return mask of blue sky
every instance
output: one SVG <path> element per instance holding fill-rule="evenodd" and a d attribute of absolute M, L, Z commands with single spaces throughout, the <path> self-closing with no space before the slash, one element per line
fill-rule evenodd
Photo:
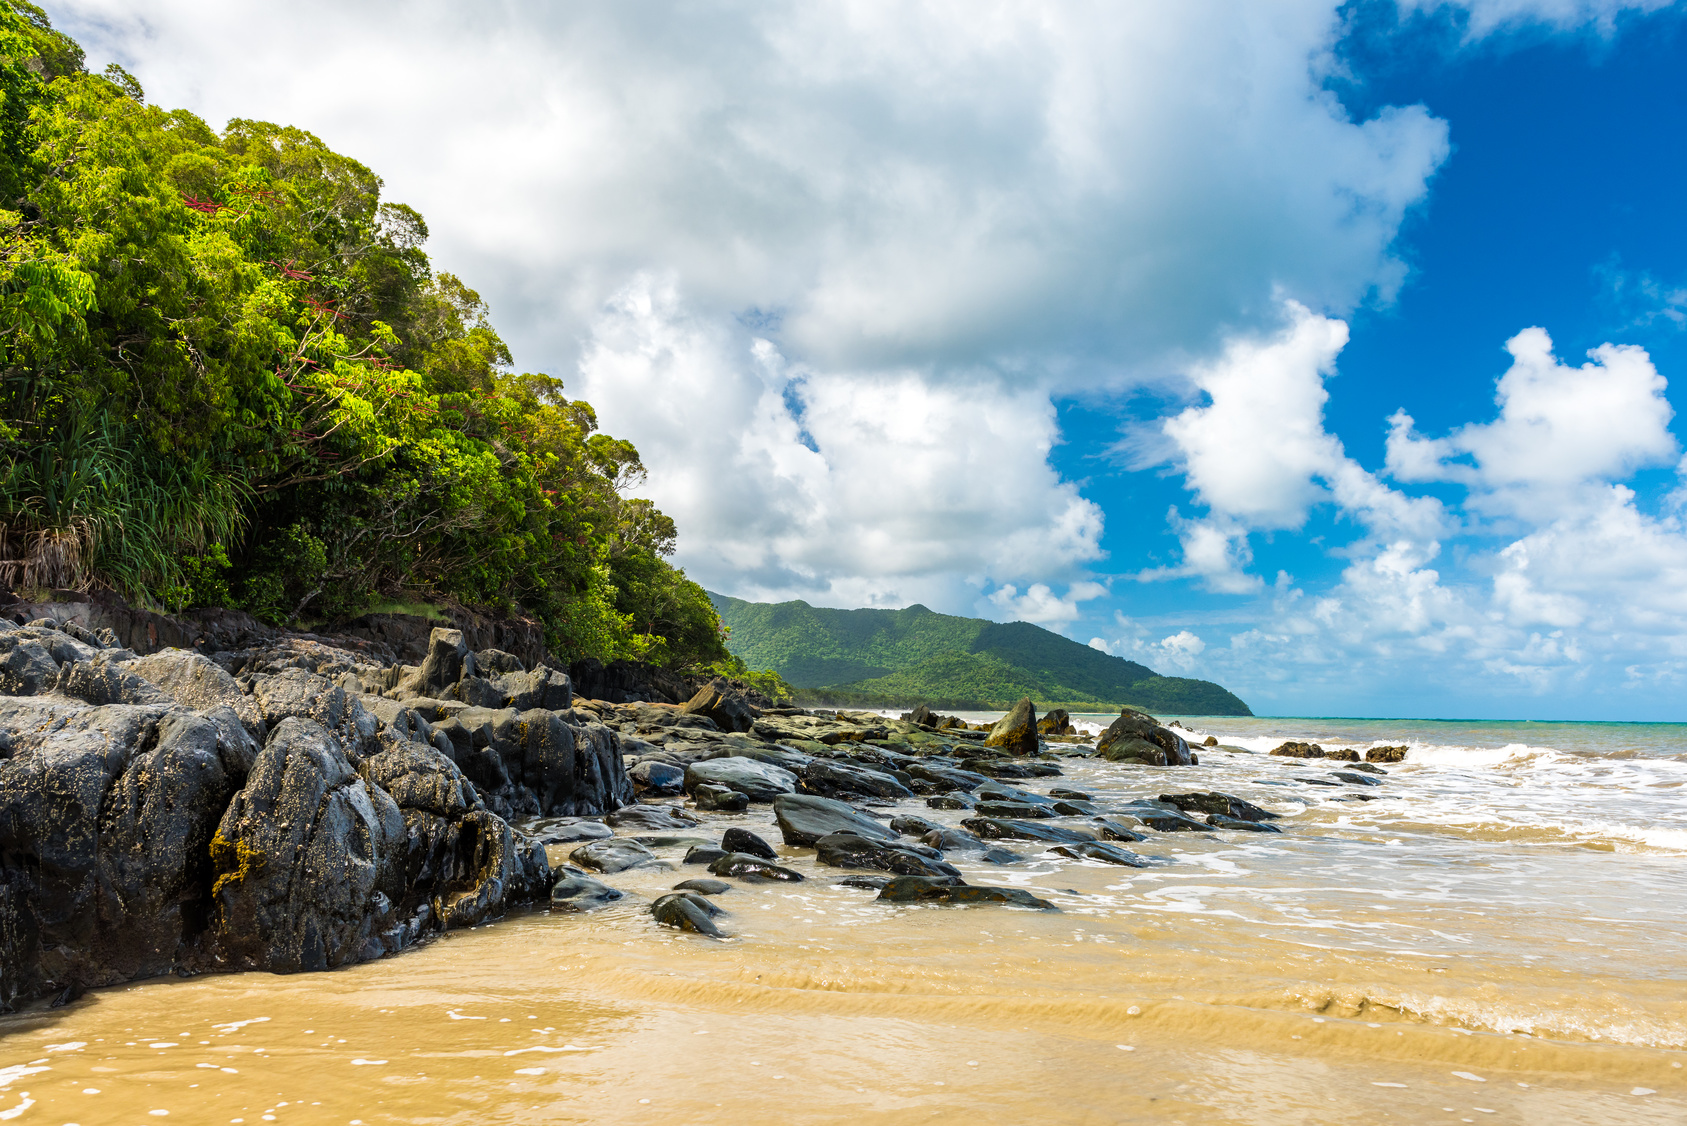
<path fill-rule="evenodd" d="M 1667 0 L 1189 0 L 1185 3 L 780 3 L 411 5 L 401 26 L 373 1 L 247 7 L 190 0 L 60 0 L 47 8 L 90 52 L 133 70 L 156 103 L 299 124 L 369 164 L 429 219 L 436 262 L 480 288 L 523 368 L 557 373 L 646 456 L 648 493 L 680 524 L 680 562 L 709 588 L 749 598 L 935 609 L 1036 622 L 1171 674 L 1218 679 L 1265 714 L 1681 719 L 1687 668 L 1687 537 L 1678 421 L 1687 366 L 1686 17 Z"/>

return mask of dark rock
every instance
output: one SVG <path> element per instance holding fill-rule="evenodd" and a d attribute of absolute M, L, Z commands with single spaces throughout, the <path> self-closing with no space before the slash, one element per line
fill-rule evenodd
<path fill-rule="evenodd" d="M 1128 826 L 1099 817 L 1091 820 L 1090 825 L 1095 828 L 1104 840 L 1139 841 L 1147 839 L 1147 835 L 1137 832 Z"/>
<path fill-rule="evenodd" d="M 464 639 L 462 631 L 457 629 L 433 628 L 430 632 L 427 653 L 418 669 L 401 685 L 402 689 L 415 695 L 439 698 L 449 696 L 466 671 L 471 676 L 474 672 L 474 658 Z"/>
<path fill-rule="evenodd" d="M 970 795 L 960 790 L 928 797 L 926 801 L 927 806 L 936 809 L 959 810 L 968 810 L 974 808 L 978 802 Z"/>
<path fill-rule="evenodd" d="M 862 874 L 858 874 L 845 877 L 835 881 L 833 886 L 849 887 L 870 890 L 877 890 L 881 889 L 890 882 L 891 877 Z"/>
<path fill-rule="evenodd" d="M 745 757 L 725 757 L 695 762 L 687 767 L 684 786 L 687 792 L 693 792 L 698 785 L 711 784 L 728 788 L 743 794 L 752 802 L 769 802 L 780 796 L 793 794 L 796 790 L 797 776 L 785 769 Z"/>
<path fill-rule="evenodd" d="M 933 831 L 941 831 L 944 827 L 925 818 L 909 815 L 899 815 L 891 818 L 889 824 L 891 829 L 902 835 L 909 836 L 922 837 Z"/>
<path fill-rule="evenodd" d="M 699 846 L 689 849 L 684 858 L 684 864 L 711 864 L 729 854 L 723 849 L 711 846 Z"/>
<path fill-rule="evenodd" d="M 1113 844 L 1096 841 L 1058 845 L 1052 850 L 1061 855 L 1076 859 L 1098 861 L 1111 864 L 1141 868 L 1150 866 L 1151 861 L 1137 854 Z"/>
<path fill-rule="evenodd" d="M 1052 818 L 1057 815 L 1053 806 L 1015 802 L 995 801 L 980 801 L 975 808 L 977 813 L 982 816 L 997 818 L 1028 818 L 1039 819 Z"/>
<path fill-rule="evenodd" d="M 651 914 L 659 924 L 710 937 L 723 937 L 722 933 L 712 920 L 711 909 L 718 911 L 704 897 L 675 893 L 660 897 L 652 904 Z"/>
<path fill-rule="evenodd" d="M 963 820 L 962 825 L 982 838 L 1037 841 L 1053 843 L 1068 843 L 1088 841 L 1094 839 L 1092 834 L 1078 830 L 1032 821 L 980 817 Z"/>
<path fill-rule="evenodd" d="M 626 771 L 636 790 L 644 794 L 655 796 L 671 796 L 683 793 L 684 769 L 671 763 L 647 759 L 637 763 Z"/>
<path fill-rule="evenodd" d="M 771 862 L 763 858 L 740 853 L 727 853 L 710 863 L 708 870 L 716 876 L 787 882 L 800 882 L 805 878 L 799 873 Z"/>
<path fill-rule="evenodd" d="M 1062 774 L 1061 769 L 1053 763 L 976 759 L 966 759 L 961 764 L 963 769 L 997 778 L 1025 779 L 1039 777 L 1056 777 Z"/>
<path fill-rule="evenodd" d="M 701 811 L 718 811 L 729 812 L 746 810 L 749 805 L 749 798 L 744 794 L 727 787 L 706 783 L 700 783 L 692 790 L 692 796 L 695 807 Z"/>
<path fill-rule="evenodd" d="M 1230 817 L 1219 813 L 1208 814 L 1207 821 L 1213 828 L 1259 832 L 1278 833 L 1282 831 L 1279 827 L 1268 823 Z"/>
<path fill-rule="evenodd" d="M 1052 807 L 1056 804 L 1056 799 L 999 782 L 991 782 L 977 790 L 974 796 L 980 801 L 1006 802 Z"/>
<path fill-rule="evenodd" d="M 606 839 L 614 836 L 613 830 L 598 820 L 565 818 L 535 822 L 526 827 L 528 834 L 542 844 L 551 845 Z"/>
<path fill-rule="evenodd" d="M 1388 772 L 1368 762 L 1358 762 L 1351 765 L 1349 769 L 1373 775 L 1386 777 Z"/>
<path fill-rule="evenodd" d="M 1126 707 L 1097 741 L 1097 752 L 1100 757 L 1113 761 L 1162 766 L 1193 764 L 1193 758 L 1186 742 L 1177 733 L 1159 725 L 1147 714 Z"/>
<path fill-rule="evenodd" d="M 1101 812 L 1100 808 L 1095 804 L 1087 801 L 1057 801 L 1053 807 L 1054 812 L 1062 816 L 1094 816 Z"/>
<path fill-rule="evenodd" d="M 1365 754 L 1365 761 L 1372 763 L 1394 763 L 1404 761 L 1409 750 L 1408 746 L 1392 746 L 1374 747 L 1367 750 Z"/>
<path fill-rule="evenodd" d="M 121 665 L 96 660 L 67 662 L 60 666 L 59 675 L 50 690 L 59 695 L 80 700 L 96 706 L 111 704 L 173 704 L 173 700 L 150 682 L 136 675 Z"/>
<path fill-rule="evenodd" d="M 1077 733 L 1071 722 L 1069 713 L 1064 709 L 1053 709 L 1042 718 L 1037 724 L 1037 730 L 1040 735 L 1049 736 L 1071 736 Z"/>
<path fill-rule="evenodd" d="M 550 910 L 573 913 L 582 913 L 598 909 L 622 899 L 625 893 L 581 873 L 565 870 L 551 887 Z"/>
<path fill-rule="evenodd" d="M 679 848 L 712 847 L 715 842 L 703 837 L 692 835 L 659 834 L 655 835 L 640 835 L 629 838 L 652 849 L 663 848 Z"/>
<path fill-rule="evenodd" d="M 971 851 L 982 850 L 988 847 L 987 842 L 973 833 L 957 828 L 934 826 L 921 836 L 922 843 L 929 847 L 940 850 L 966 850 Z"/>
<path fill-rule="evenodd" d="M 732 890 L 733 885 L 720 880 L 703 878 L 687 879 L 673 886 L 675 891 L 690 891 L 707 896 L 723 894 Z"/>
<path fill-rule="evenodd" d="M 733 827 L 726 830 L 722 838 L 720 847 L 725 851 L 740 853 L 777 862 L 779 855 L 769 843 L 754 833 L 741 827 Z"/>
<path fill-rule="evenodd" d="M 606 664 L 589 657 L 570 665 L 568 672 L 577 695 L 587 699 L 607 701 L 618 704 L 649 701 L 676 704 L 685 702 L 696 690 L 680 676 L 659 667 L 626 660 L 616 660 Z"/>
<path fill-rule="evenodd" d="M 1348 784 L 1372 787 L 1385 785 L 1380 779 L 1351 771 L 1333 771 L 1333 777 Z"/>
<path fill-rule="evenodd" d="M 822 759 L 816 759 L 809 763 L 802 773 L 801 789 L 803 793 L 823 797 L 835 797 L 847 795 L 862 795 L 897 800 L 914 797 L 913 791 L 893 776 L 858 765 Z"/>
<path fill-rule="evenodd" d="M 978 857 L 982 862 L 1000 865 L 1006 865 L 1019 863 L 1026 859 L 1022 855 L 1000 847 L 993 846 L 985 849 Z"/>
<path fill-rule="evenodd" d="M 1134 817 L 1144 825 L 1158 832 L 1175 832 L 1184 831 L 1203 832 L 1210 831 L 1210 827 L 1203 822 L 1190 817 L 1169 804 L 1138 800 L 1121 807 L 1119 811 Z"/>
<path fill-rule="evenodd" d="M 958 870 L 942 860 L 936 849 L 868 839 L 852 833 L 836 833 L 816 841 L 817 858 L 820 863 L 835 867 L 878 870 L 911 875 L 959 876 Z"/>
<path fill-rule="evenodd" d="M 1295 781 L 1301 782 L 1306 784 L 1330 787 L 1339 787 L 1341 783 L 1332 779 L 1311 777 L 1296 776 Z"/>
<path fill-rule="evenodd" d="M 1022 889 L 1014 888 L 975 886 L 928 877 L 908 875 L 892 879 L 881 889 L 878 899 L 882 901 L 904 903 L 936 903 L 952 905 L 1000 904 L 1038 909 L 1055 910 L 1054 905 Z"/>
<path fill-rule="evenodd" d="M 929 762 L 915 760 L 903 766 L 907 774 L 917 781 L 924 781 L 944 791 L 966 791 L 975 789 L 989 782 L 988 776 L 976 772 Z"/>
<path fill-rule="evenodd" d="M 924 704 L 919 704 L 911 712 L 903 714 L 900 718 L 905 722 L 911 722 L 922 726 L 935 728 L 940 717 Z"/>
<path fill-rule="evenodd" d="M 607 824 L 618 829 L 636 829 L 655 830 L 692 828 L 699 824 L 699 820 L 679 806 L 634 804 L 614 811 L 604 819 Z"/>
<path fill-rule="evenodd" d="M 0 694 L 11 696 L 33 696 L 51 688 L 59 676 L 59 666 L 45 645 L 18 632 L 0 633 Z"/>
<path fill-rule="evenodd" d="M 1049 789 L 1048 796 L 1053 799 L 1060 799 L 1076 801 L 1092 801 L 1092 793 L 1059 787 Z"/>
<path fill-rule="evenodd" d="M 1207 736 L 1202 745 L 1205 747 L 1217 747 L 1220 745 L 1218 739 L 1213 736 Z"/>
<path fill-rule="evenodd" d="M 854 832 L 869 839 L 894 840 L 899 836 L 894 830 L 857 812 L 845 803 L 830 799 L 805 795 L 786 795 L 774 799 L 773 810 L 786 844 L 801 847 L 812 847 L 820 838 L 839 832 Z"/>
<path fill-rule="evenodd" d="M 218 665 L 199 653 L 181 649 L 168 648 L 126 663 L 125 668 L 151 682 L 179 704 L 193 710 L 206 710 L 219 705 L 231 706 L 252 737 L 261 741 L 267 734 L 267 728 L 260 712 L 252 698 L 243 693 L 233 677 Z"/>
<path fill-rule="evenodd" d="M 1219 792 L 1195 792 L 1182 794 L 1161 794 L 1159 802 L 1167 803 L 1184 812 L 1192 811 L 1220 815 L 1241 820 L 1257 822 L 1277 819 L 1279 815 L 1270 812 L 1243 799 Z"/>
<path fill-rule="evenodd" d="M 505 673 L 492 682 L 494 697 L 499 702 L 487 706 L 500 708 L 509 707 L 519 711 L 533 710 L 564 711 L 572 708 L 574 695 L 572 682 L 567 674 L 539 664 L 530 671 Z M 458 697 L 467 700 L 467 696 L 460 693 Z"/>
<path fill-rule="evenodd" d="M 609 874 L 656 862 L 655 854 L 641 843 L 623 838 L 615 838 L 590 842 L 574 850 L 570 855 L 571 860 L 582 867 Z"/>
<path fill-rule="evenodd" d="M 1031 700 L 1027 697 L 1022 699 L 999 721 L 993 726 L 985 742 L 986 746 L 1000 748 L 1013 755 L 1035 755 L 1039 750 L 1037 719 Z"/>
<path fill-rule="evenodd" d="M 1326 753 L 1324 748 L 1320 745 L 1297 741 L 1287 741 L 1268 753 L 1275 757 L 1308 758 L 1324 758 Z"/>
<path fill-rule="evenodd" d="M 495 679 L 506 674 L 524 672 L 527 664 L 517 655 L 494 648 L 487 648 L 474 652 L 476 671 L 482 676 Z"/>
<path fill-rule="evenodd" d="M 722 680 L 718 680 L 700 688 L 681 708 L 682 713 L 705 716 L 714 722 L 720 730 L 731 732 L 749 732 L 755 723 L 755 712 L 738 693 L 730 691 Z"/>

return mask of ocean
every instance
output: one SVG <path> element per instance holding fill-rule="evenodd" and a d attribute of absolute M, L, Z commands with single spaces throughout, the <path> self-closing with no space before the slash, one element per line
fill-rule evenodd
<path fill-rule="evenodd" d="M 1413 720 L 1179 717 L 1193 745 L 1211 736 L 1230 749 L 1200 748 L 1200 766 L 1161 769 L 1068 758 L 1064 777 L 1021 785 L 1083 790 L 1098 803 L 1218 789 L 1277 812 L 1282 833 L 1163 833 L 1127 846 L 1154 862 L 1141 869 L 1074 860 L 1016 841 L 1023 863 L 997 866 L 951 854 L 969 882 L 1028 888 L 1060 911 L 885 905 L 814 864 L 811 850 L 781 849 L 806 883 L 739 887 L 721 897 L 725 942 L 655 927 L 646 906 L 676 881 L 702 873 L 663 850 L 672 867 L 635 869 L 607 879 L 631 893 L 621 904 L 587 915 L 522 912 L 380 962 L 323 974 L 207 976 L 102 989 L 69 1006 L 0 1020 L 0 1120 L 59 1124 L 171 1121 L 219 1123 L 1201 1123 L 1684 1123 L 1687 1112 L 1687 725 Z M 1375 787 L 1335 779 L 1343 764 L 1266 755 L 1290 738 L 1334 748 L 1408 745 Z M 765 805 L 741 815 L 707 815 L 706 836 L 737 823 L 779 842 Z M 920 810 L 947 825 L 966 813 Z M 1093 732 L 1112 717 L 1074 716 Z"/>

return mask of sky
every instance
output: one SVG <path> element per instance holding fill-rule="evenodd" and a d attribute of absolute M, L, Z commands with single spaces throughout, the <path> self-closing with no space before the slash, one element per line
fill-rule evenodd
<path fill-rule="evenodd" d="M 1218 680 L 1262 714 L 1636 720 L 1687 720 L 1687 466 L 1677 413 L 1687 381 L 1687 13 L 1668 0 L 1185 0 L 1179 3 L 799 0 L 480 4 L 201 0 L 56 0 L 44 6 L 99 67 L 114 60 L 138 77 L 153 104 L 300 125 L 383 176 L 386 196 L 424 212 L 434 260 L 482 292 L 521 369 L 553 373 L 644 455 L 647 494 L 679 523 L 678 563 L 711 591 L 842 607 L 903 605 L 1038 624 L 1163 672 Z"/>

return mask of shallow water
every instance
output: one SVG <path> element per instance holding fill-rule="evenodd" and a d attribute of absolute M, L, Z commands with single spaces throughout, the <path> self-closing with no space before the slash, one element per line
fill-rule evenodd
<path fill-rule="evenodd" d="M 0 1121 L 36 1122 L 646 1123 L 1021 1122 L 1357 1123 L 1386 1122 L 1680 1123 L 1687 1117 L 1687 834 L 1682 833 L 1687 726 L 1185 718 L 1191 730 L 1258 753 L 1290 737 L 1344 747 L 1407 742 L 1412 756 L 1374 790 L 1297 781 L 1328 777 L 1332 765 L 1205 749 L 1202 767 L 1153 769 L 1074 759 L 1057 784 L 1112 799 L 1216 787 L 1281 812 L 1284 834 L 1157 835 L 1130 848 L 1161 862 L 1144 870 L 1074 862 L 1013 842 L 1028 862 L 1001 868 L 954 858 L 970 882 L 1022 885 L 1059 904 L 1061 913 L 877 905 L 870 891 L 836 887 L 808 850 L 780 849 L 811 880 L 797 886 L 741 884 L 719 899 L 731 939 L 720 943 L 655 927 L 644 910 L 650 899 L 700 868 L 642 869 L 606 878 L 634 895 L 594 916 L 525 912 L 375 964 L 320 975 L 207 977 L 102 990 L 65 1009 L 0 1020 Z M 742 815 L 708 815 L 700 836 L 740 823 L 778 841 L 766 806 Z M 920 810 L 946 824 L 965 814 Z"/>

